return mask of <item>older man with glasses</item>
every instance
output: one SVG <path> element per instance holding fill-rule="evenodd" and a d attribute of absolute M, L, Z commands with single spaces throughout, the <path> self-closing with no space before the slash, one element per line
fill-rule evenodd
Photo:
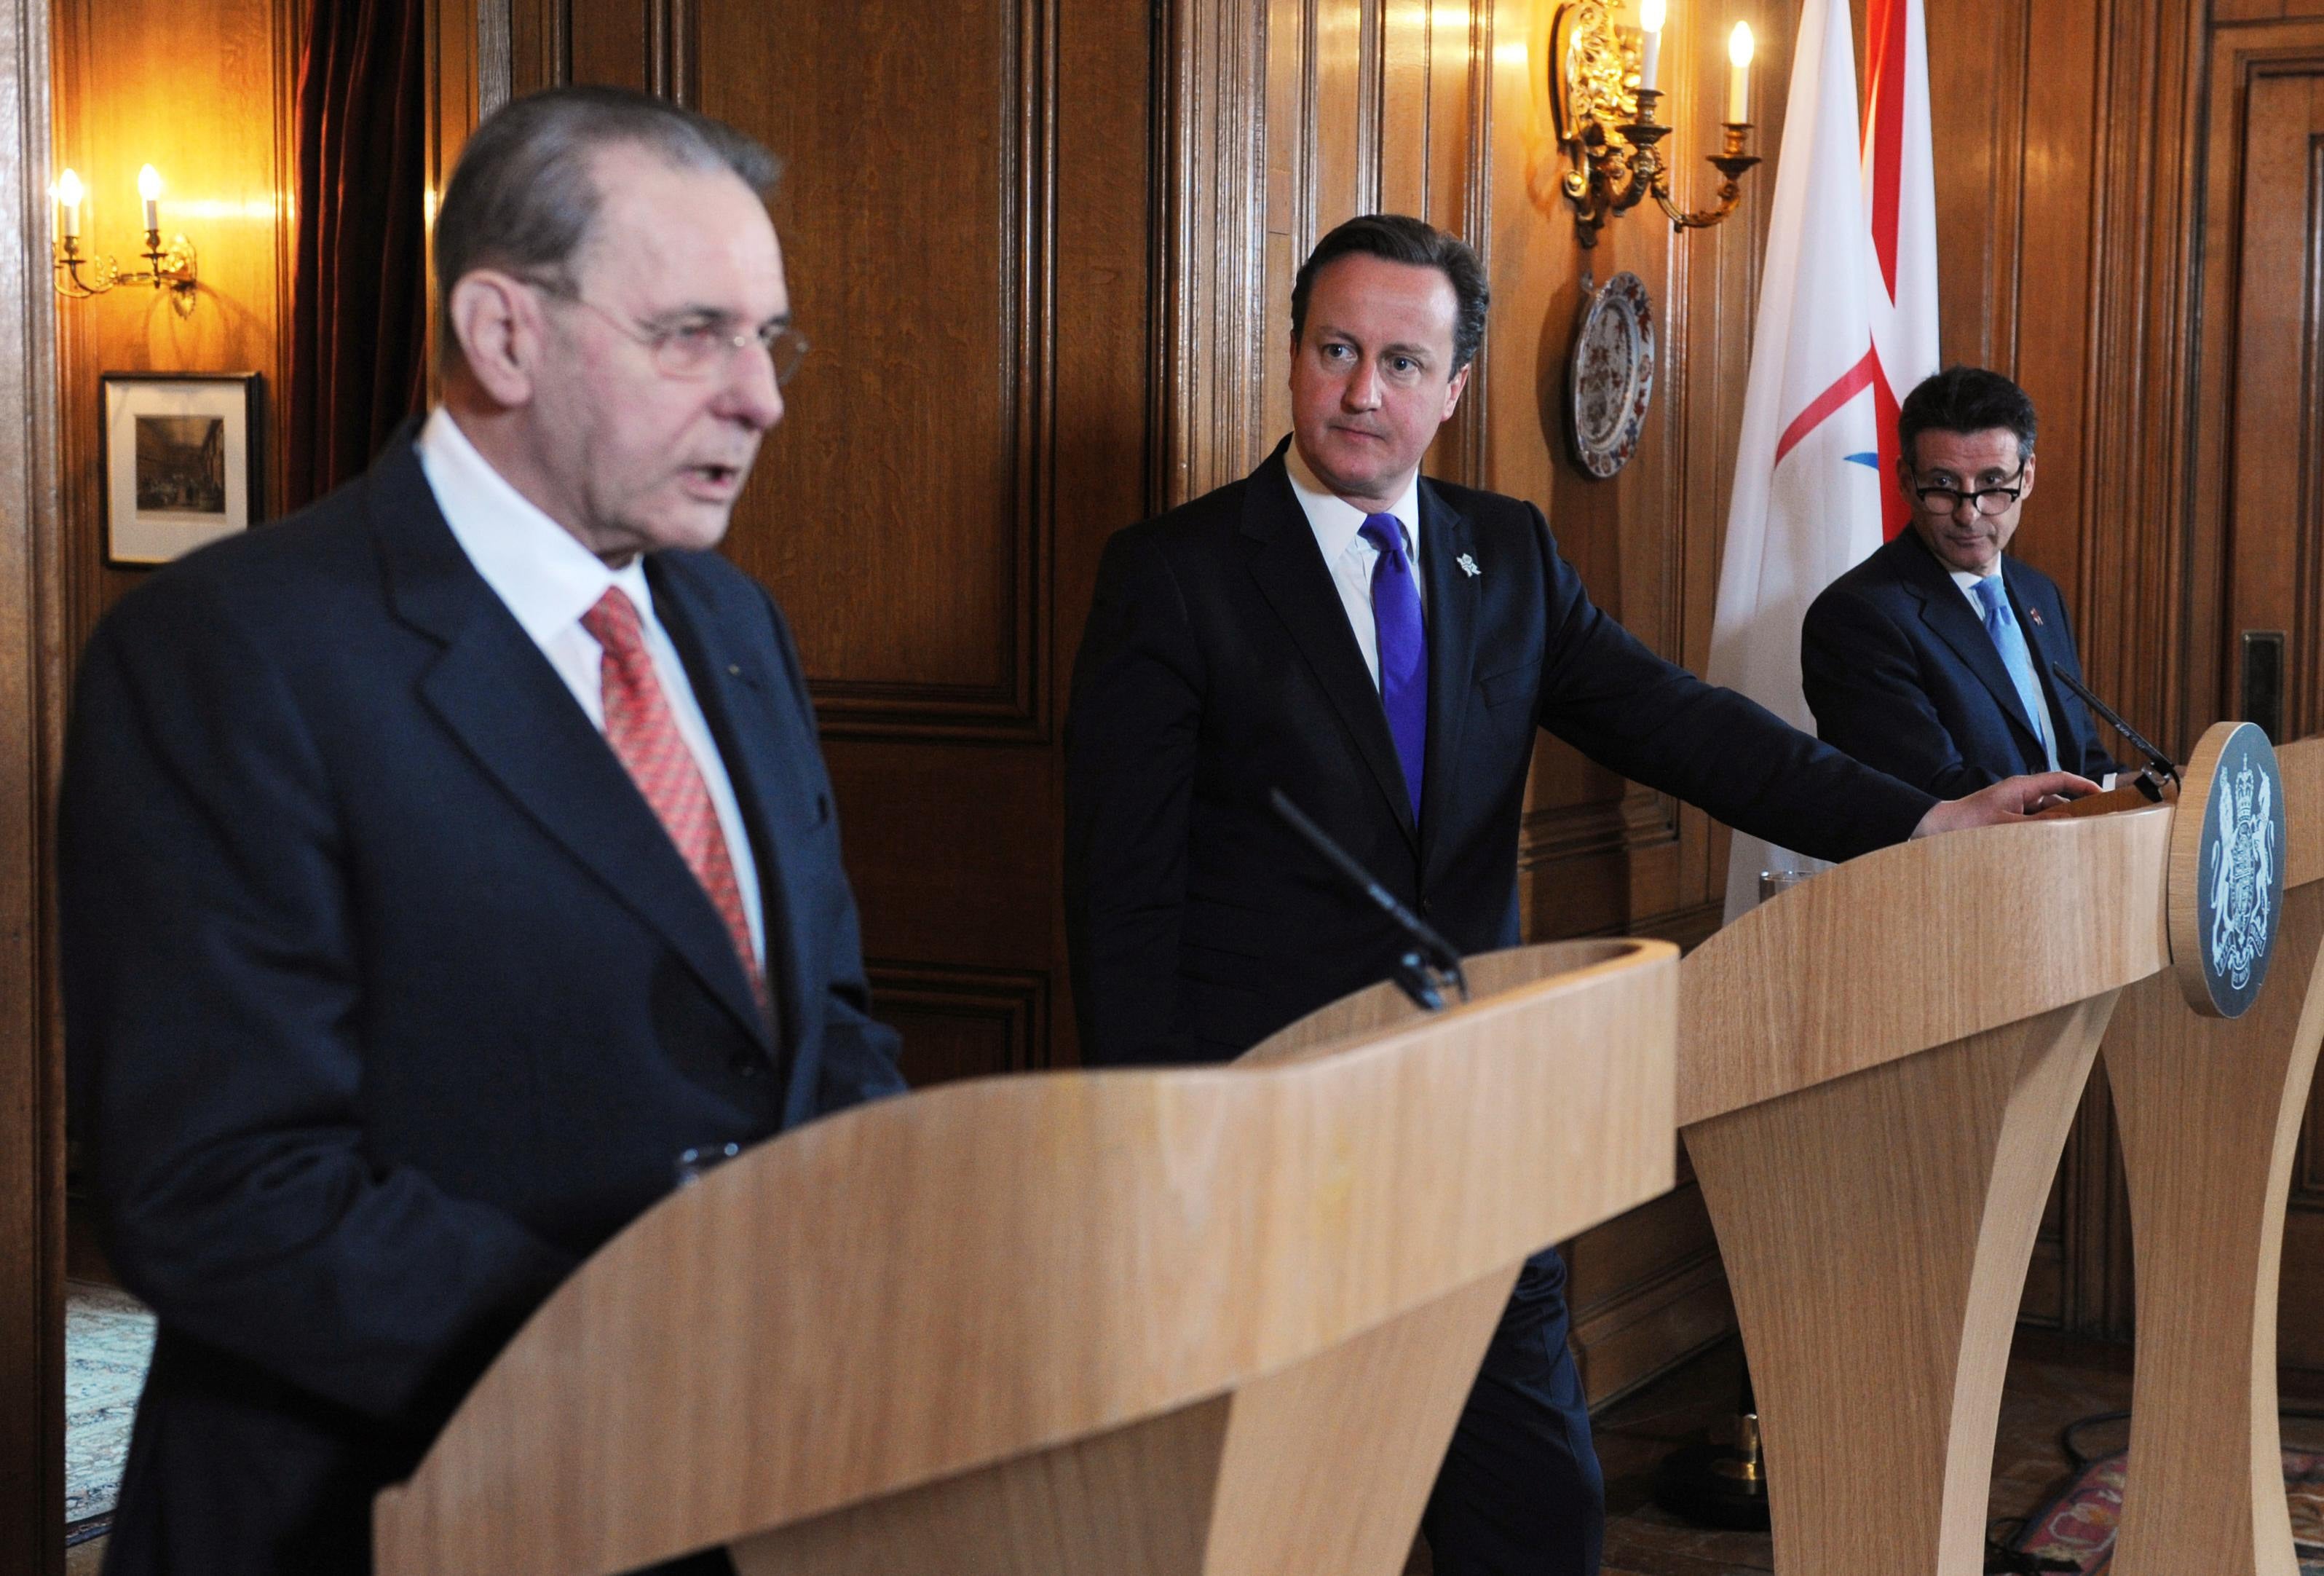
<path fill-rule="evenodd" d="M 1860 760 L 1939 796 L 1956 797 L 2018 774 L 2062 769 L 2100 782 L 2115 768 L 2081 700 L 2054 676 L 2053 663 L 2081 677 L 2070 625 L 2057 585 L 2047 575 L 2006 554 L 2034 483 L 2036 421 L 2033 401 L 2011 380 L 1986 369 L 1954 366 L 1922 382 L 1901 404 L 1897 477 L 1912 505 L 1912 526 L 1833 583 L 1812 604 L 1801 633 L 1803 688 L 1821 737 Z"/>
<path fill-rule="evenodd" d="M 799 356 L 779 241 L 763 204 L 772 156 L 730 128 L 638 94 L 573 88 L 511 104 L 468 140 L 437 218 L 445 398 L 355 482 L 301 515 L 187 558 L 124 598 L 93 636 L 80 673 L 61 801 L 60 881 L 70 1080 L 114 1265 L 160 1317 L 106 1570 L 257 1575 L 368 1570 L 370 1497 L 409 1469 L 464 1390 L 520 1321 L 583 1257 L 674 1184 L 682 1165 L 899 1087 L 893 1034 L 870 1019 L 854 911 L 798 658 L 771 598 L 714 552 Z"/>

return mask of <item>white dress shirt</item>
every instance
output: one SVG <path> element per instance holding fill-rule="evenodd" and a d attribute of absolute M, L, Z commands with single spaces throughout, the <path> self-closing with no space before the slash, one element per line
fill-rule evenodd
<path fill-rule="evenodd" d="M 594 727 L 603 734 L 602 648 L 579 622 L 610 587 L 621 589 L 636 607 L 653 667 L 683 740 L 697 764 L 724 838 L 756 957 L 763 969 L 765 947 L 759 876 L 731 782 L 678 655 L 654 612 L 650 590 L 640 558 L 618 570 L 611 569 L 501 477 L 440 405 L 431 412 L 416 442 L 423 474 L 461 550 L 552 665 Z"/>
<path fill-rule="evenodd" d="M 1331 492 L 1306 465 L 1295 440 L 1286 450 L 1286 464 L 1293 491 L 1305 513 L 1333 577 L 1376 690 L 1379 683 L 1377 634 L 1370 579 L 1382 553 L 1360 533 L 1367 513 Z M 1425 620 L 1426 600 L 1418 550 L 1420 527 L 1416 470 L 1390 510 L 1404 530 L 1407 555 Z"/>

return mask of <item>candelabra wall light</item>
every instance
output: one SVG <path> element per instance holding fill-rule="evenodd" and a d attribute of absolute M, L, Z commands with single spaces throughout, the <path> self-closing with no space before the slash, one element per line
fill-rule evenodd
<path fill-rule="evenodd" d="M 162 181 L 150 162 L 140 171 L 138 187 L 143 206 L 145 269 L 121 271 L 112 258 L 83 254 L 80 248 L 80 209 L 87 192 L 76 172 L 67 167 L 50 191 L 58 209 L 57 236 L 51 257 L 55 292 L 70 299 L 87 299 L 124 285 L 149 283 L 156 290 L 170 289 L 172 307 L 180 317 L 190 316 L 196 298 L 197 265 L 193 246 L 181 235 L 173 236 L 165 247 L 160 231 L 159 207 Z"/>
<path fill-rule="evenodd" d="M 1605 223 L 1652 196 L 1677 230 L 1714 227 L 1733 212 L 1741 198 L 1741 177 L 1761 160 L 1750 153 L 1749 70 L 1753 45 L 1748 25 L 1738 22 L 1729 40 L 1731 70 L 1721 152 L 1706 156 L 1723 177 L 1712 206 L 1700 210 L 1683 209 L 1671 193 L 1668 170 L 1659 145 L 1673 129 L 1656 120 L 1658 66 L 1667 0 L 1641 0 L 1636 29 L 1617 23 L 1613 0 L 1564 0 L 1553 21 L 1548 71 L 1559 135 L 1572 163 L 1561 184 L 1574 209 L 1581 245 L 1593 247 Z"/>

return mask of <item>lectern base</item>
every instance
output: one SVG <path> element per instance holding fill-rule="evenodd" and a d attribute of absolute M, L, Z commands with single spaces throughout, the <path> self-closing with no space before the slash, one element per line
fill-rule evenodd
<path fill-rule="evenodd" d="M 1727 1530 L 1766 1531 L 1771 1527 L 1764 1470 L 1755 1469 L 1749 1478 L 1742 1473 L 1760 1464 L 1747 1461 L 1730 1442 L 1709 1441 L 1676 1451 L 1661 1463 L 1654 1493 L 1655 1504 L 1692 1525 Z"/>

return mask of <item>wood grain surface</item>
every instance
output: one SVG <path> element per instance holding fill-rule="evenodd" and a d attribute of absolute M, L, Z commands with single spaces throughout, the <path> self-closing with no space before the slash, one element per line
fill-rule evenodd
<path fill-rule="evenodd" d="M 2044 1198 L 2115 997 L 2110 991 L 1687 1127 L 1685 1139 L 1719 1233 L 1756 1389 L 1767 1469 L 1775 1569 L 1784 1576 L 1976 1576 L 1981 1570 L 1995 1432 L 2015 1314 Z"/>
<path fill-rule="evenodd" d="M 1896 845 L 1834 867 L 1736 921 L 1690 955 L 1683 970 L 1679 1117 L 1683 1126 L 2057 1008 L 2141 980 L 2169 964 L 2163 914 L 2165 858 L 2173 811 L 2156 807 L 2111 816 L 1981 829 Z"/>
<path fill-rule="evenodd" d="M 50 236 L 42 191 L 52 176 L 49 131 L 50 6 L 42 0 L 12 0 L 0 5 L 0 1576 L 40 1576 L 60 1570 L 63 1556 L 65 1201 L 62 1044 L 52 998 L 51 772 L 60 742 L 67 657 L 60 634 L 64 563 L 57 449 L 59 413 L 57 308 L 46 266 Z"/>
<path fill-rule="evenodd" d="M 1286 1032 L 1307 1054 L 1220 1069 L 1077 1073 L 964 1081 L 839 1115 L 765 1145 L 650 1210 L 558 1290 L 477 1386 L 410 1483 L 380 1496 L 374 1527 L 382 1576 L 613 1572 L 714 1544 L 742 1544 L 750 1569 L 856 1571 L 859 1546 L 904 1554 L 979 1536 L 978 1571 L 1396 1571 L 1507 1288 L 1526 1253 L 1670 1187 L 1676 949 L 1652 941 L 1532 949 L 1480 968 L 1501 989 L 1423 1022 L 1364 1007 Z"/>
<path fill-rule="evenodd" d="M 2298 1568 L 2282 1487 L 2276 1379 L 2278 1299 L 2293 1155 L 2324 1031 L 2324 992 L 2317 988 L 2324 943 L 2324 739 L 2308 739 L 2280 752 L 2287 828 L 2284 904 L 2268 982 L 2248 1013 L 2229 1021 L 2192 1012 L 2169 972 L 2126 989 L 2104 1047 L 2129 1186 L 2136 1266 L 2136 1363 L 2129 1461 L 2114 1576 L 2296 1576 Z"/>
<path fill-rule="evenodd" d="M 2168 969 L 2163 906 L 2172 809 L 2160 807 L 2101 817 L 1997 827 L 1911 842 L 1838 867 L 1762 905 L 1700 947 L 1682 967 L 1680 1114 L 1687 1146 L 1717 1229 L 1756 1386 L 1767 1464 L 1776 1568 L 1786 1576 L 1970 1576 L 1980 1572 L 1994 1438 L 2009 1341 L 2046 1195 L 2118 991 Z"/>

